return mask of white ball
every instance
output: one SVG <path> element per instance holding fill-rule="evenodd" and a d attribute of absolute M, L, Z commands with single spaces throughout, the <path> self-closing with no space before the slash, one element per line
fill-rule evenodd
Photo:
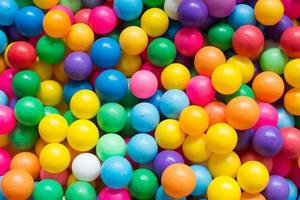
<path fill-rule="evenodd" d="M 75 157 L 75 158 L 72 163 L 72 172 L 76 178 L 76 179 L 89 182 L 94 180 L 97 179 L 98 176 L 100 176 L 100 172 L 101 164 L 98 158 L 94 155 L 90 153 L 82 153 Z"/>
<path fill-rule="evenodd" d="M 164 5 L 164 10 L 168 16 L 170 18 L 174 20 L 178 20 L 178 16 L 177 11 L 179 6 L 182 1 L 183 0 L 165 0 Z"/>

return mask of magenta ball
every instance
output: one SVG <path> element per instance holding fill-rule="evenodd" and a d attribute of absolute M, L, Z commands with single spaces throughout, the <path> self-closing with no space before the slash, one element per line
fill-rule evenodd
<path fill-rule="evenodd" d="M 0 176 L 4 175 L 9 169 L 10 167 L 11 158 L 7 151 L 1 148 L 0 149 Z"/>
<path fill-rule="evenodd" d="M 164 68 L 153 65 L 151 62 L 146 62 L 146 63 L 142 65 L 141 70 L 146 70 L 150 71 L 156 76 L 158 83 L 158 88 L 162 88 L 161 79 L 160 81 L 161 74 Z"/>
<path fill-rule="evenodd" d="M 9 107 L 4 105 L 0 105 L 0 135 L 4 135 L 9 134 L 14 130 L 16 123 L 16 119 L 14 113 L 14 111 Z"/>
<path fill-rule="evenodd" d="M 89 19 L 89 25 L 93 30 L 95 32 L 98 34 L 106 34 L 111 32 L 115 28 L 117 23 L 117 19 L 116 15 L 113 10 L 110 7 L 106 6 L 97 6 L 99 7 L 95 7 L 90 14 Z"/>
<path fill-rule="evenodd" d="M 300 17 L 300 11 L 299 13 L 300 7 L 300 1 L 298 0 L 282 0 L 282 2 L 284 6 L 284 11 L 286 15 L 292 18 L 295 18 Z"/>
<path fill-rule="evenodd" d="M 15 95 L 12 86 L 12 80 L 14 76 L 18 71 L 18 70 L 14 68 L 11 68 L 7 69 L 0 74 L 0 90 L 1 90 L 10 98 L 14 97 Z"/>
<path fill-rule="evenodd" d="M 278 120 L 278 114 L 276 108 L 272 105 L 268 103 L 259 103 L 260 113 L 259 119 L 254 127 L 254 129 L 256 129 L 264 125 L 277 126 Z"/>
<path fill-rule="evenodd" d="M 198 105 L 201 106 L 205 106 L 214 100 L 216 92 L 212 85 L 211 80 L 211 79 L 207 77 L 202 75 L 198 75 L 198 76 L 193 77 L 189 82 L 186 88 L 186 93 L 190 100 L 192 104 Z"/>
<path fill-rule="evenodd" d="M 113 189 L 108 187 L 104 187 L 106 188 L 102 189 L 98 197 L 98 200 L 131 200 L 130 195 L 126 188 L 117 189 Z"/>
<path fill-rule="evenodd" d="M 223 18 L 229 16 L 234 9 L 236 5 L 236 0 L 204 0 L 205 3 L 208 8 L 209 15 L 210 15 L 217 18 Z"/>
<path fill-rule="evenodd" d="M 67 7 L 68 6 L 60 5 L 56 5 L 54 6 L 49 10 L 60 10 L 64 12 L 68 15 L 70 19 L 72 24 L 76 21 L 75 20 L 72 10 Z"/>
<path fill-rule="evenodd" d="M 272 157 L 273 162 L 273 166 L 271 172 L 271 174 L 286 177 L 289 173 L 291 169 L 292 165 L 292 160 L 291 160 L 279 155 Z"/>
<path fill-rule="evenodd" d="M 141 70 L 135 73 L 134 73 L 130 80 L 130 89 L 131 91 L 136 97 L 144 99 L 151 97 L 156 91 L 158 87 L 158 82 L 156 76 L 151 72 L 147 70 Z"/>
<path fill-rule="evenodd" d="M 185 56 L 194 56 L 201 47 L 203 47 L 204 43 L 204 40 L 202 35 L 197 29 L 193 28 L 187 28 L 185 27 L 178 31 L 175 36 L 175 40 L 174 40 L 177 51 L 181 54 Z"/>

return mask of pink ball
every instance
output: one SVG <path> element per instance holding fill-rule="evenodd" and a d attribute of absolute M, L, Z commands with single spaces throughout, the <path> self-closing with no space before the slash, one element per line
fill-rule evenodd
<path fill-rule="evenodd" d="M 130 80 L 130 87 L 131 91 L 136 97 L 144 99 L 151 97 L 156 91 L 158 87 L 158 82 L 156 76 L 151 72 L 147 70 L 141 70 L 136 72 L 132 75 L 132 76 Z"/>
<path fill-rule="evenodd" d="M 16 123 L 16 119 L 14 113 L 14 111 L 9 107 L 4 105 L 0 105 L 0 135 L 4 135 L 9 134 L 14 130 Z"/>
<path fill-rule="evenodd" d="M 146 63 L 142 65 L 141 70 L 147 70 L 152 72 L 156 77 L 158 81 L 158 88 L 162 88 L 161 79 L 160 81 L 161 74 L 163 70 L 163 69 L 164 68 L 160 67 L 154 65 L 150 62 L 146 62 Z"/>
<path fill-rule="evenodd" d="M 18 70 L 14 68 L 11 68 L 7 69 L 0 74 L 0 90 L 1 90 L 6 93 L 6 95 L 10 98 L 16 97 L 13 91 L 12 84 L 12 80 L 14 76 L 18 71 Z"/>
<path fill-rule="evenodd" d="M 106 6 L 99 6 L 92 9 L 92 10 L 90 14 L 89 21 L 88 23 L 93 30 L 95 32 L 99 34 L 107 34 L 111 32 L 115 28 L 117 23 L 117 19 L 116 15 L 113 10 L 110 7 Z"/>
<path fill-rule="evenodd" d="M 300 7 L 300 1 L 298 0 L 282 0 L 282 2 L 284 6 L 284 11 L 286 15 L 292 18 L 296 18 L 300 17 L 300 11 L 299 13 Z"/>
<path fill-rule="evenodd" d="M 7 151 L 1 148 L 0 149 L 0 176 L 4 175 L 9 169 L 10 167 L 11 158 L 9 154 L 8 155 Z"/>
<path fill-rule="evenodd" d="M 189 28 L 185 27 L 186 28 L 183 28 L 176 33 L 174 42 L 175 42 L 176 49 L 177 49 L 179 53 L 185 56 L 194 56 L 201 47 L 203 47 L 204 44 L 204 40 L 202 35 L 198 30 L 193 28 Z"/>
<path fill-rule="evenodd" d="M 114 189 L 106 187 L 103 189 L 102 189 L 98 197 L 98 200 L 131 200 L 130 195 L 126 188 L 116 189 Z"/>
<path fill-rule="evenodd" d="M 275 108 L 275 107 L 268 103 L 262 103 L 262 102 L 258 104 L 260 109 L 260 115 L 258 120 L 256 124 L 253 128 L 256 129 L 260 127 L 261 126 L 266 125 L 277 126 L 278 120 L 278 114 L 276 109 Z"/>
<path fill-rule="evenodd" d="M 272 158 L 273 162 L 273 166 L 271 172 L 271 174 L 286 177 L 289 173 L 291 169 L 292 165 L 292 161 L 281 156 L 277 156 L 279 155 L 276 156 Z"/>
<path fill-rule="evenodd" d="M 67 7 L 63 5 L 57 5 L 53 6 L 50 10 L 60 10 L 64 12 L 68 15 L 70 19 L 72 24 L 75 22 L 74 16 L 72 12 L 72 10 L 71 10 Z"/>
<path fill-rule="evenodd" d="M 64 186 L 66 185 L 69 174 L 67 170 L 66 170 L 62 172 L 57 174 L 53 174 L 48 172 L 43 169 L 42 169 L 40 173 L 40 177 L 42 180 L 45 179 L 53 179 L 60 183 L 63 187 Z"/>
<path fill-rule="evenodd" d="M 201 106 L 205 106 L 214 100 L 216 91 L 215 90 L 212 85 L 211 80 L 211 79 L 207 77 L 202 75 L 198 75 L 198 76 L 193 77 L 189 82 L 186 88 L 186 93 L 192 103 L 193 104 Z"/>
<path fill-rule="evenodd" d="M 87 9 L 82 9 L 78 11 L 75 15 L 75 23 L 81 23 L 88 24 L 89 22 L 89 17 L 92 11 L 92 9 L 91 9 L 85 8 Z"/>

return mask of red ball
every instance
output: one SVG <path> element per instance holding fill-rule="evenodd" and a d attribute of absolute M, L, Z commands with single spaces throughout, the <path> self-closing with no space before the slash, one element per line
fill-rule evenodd
<path fill-rule="evenodd" d="M 281 150 L 280 153 L 281 156 L 288 159 L 295 159 L 299 157 L 300 155 L 300 130 L 296 129 L 298 128 L 291 127 L 288 127 L 280 129 L 283 140 L 283 145 Z"/>
<path fill-rule="evenodd" d="M 294 182 L 298 189 L 300 189 L 300 169 L 297 164 L 298 163 L 293 163 L 292 167 L 288 176 L 288 178 Z"/>
<path fill-rule="evenodd" d="M 273 162 L 273 166 L 272 169 L 271 174 L 286 177 L 289 173 L 291 169 L 292 165 L 292 161 L 281 156 L 277 156 L 279 155 L 276 156 L 272 158 Z"/>
<path fill-rule="evenodd" d="M 237 29 L 233 37 L 233 47 L 237 54 L 246 57 L 253 59 L 255 59 L 259 56 L 263 49 L 264 45 L 264 36 L 261 30 L 255 26 L 253 25 L 244 25 Z"/>
<path fill-rule="evenodd" d="M 282 48 L 289 57 L 294 58 L 299 58 L 300 56 L 300 26 L 295 26 L 287 29 L 282 33 L 280 41 L 280 44 Z"/>
<path fill-rule="evenodd" d="M 15 42 L 9 49 L 7 55 L 8 60 L 11 65 L 16 68 L 21 69 L 27 69 L 29 68 L 35 63 L 36 59 L 36 53 L 35 49 L 30 43 L 22 41 L 17 41 L 19 42 Z"/>

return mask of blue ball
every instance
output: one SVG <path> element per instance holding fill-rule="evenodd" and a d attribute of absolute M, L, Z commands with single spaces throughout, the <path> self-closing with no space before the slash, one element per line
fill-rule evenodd
<path fill-rule="evenodd" d="M 95 90 L 102 100 L 106 102 L 114 102 L 119 101 L 123 99 L 127 93 L 128 89 L 128 83 L 126 77 L 120 71 L 116 70 L 106 70 L 102 72 L 101 72 L 96 79 L 95 84 Z"/>
<path fill-rule="evenodd" d="M 72 97 L 77 91 L 85 89 L 92 90 L 93 90 L 93 88 L 89 81 L 77 81 L 71 80 L 64 86 L 63 95 L 65 101 L 68 105 L 70 102 Z"/>
<path fill-rule="evenodd" d="M 296 186 L 291 180 L 287 179 L 289 186 L 289 193 L 288 200 L 295 200 L 297 199 L 298 191 L 297 187 Z"/>
<path fill-rule="evenodd" d="M 44 15 L 42 11 L 38 8 L 33 6 L 27 6 L 21 9 L 20 9 L 16 16 L 15 20 L 15 24 L 18 31 L 19 32 L 23 35 L 27 37 L 34 37 L 39 35 L 43 30 L 43 21 Z"/>
<path fill-rule="evenodd" d="M 160 186 L 157 191 L 156 194 L 156 198 L 154 199 L 159 200 L 186 200 L 185 196 L 184 198 L 177 199 L 179 198 L 173 198 L 167 195 L 164 191 L 162 186 Z"/>
<path fill-rule="evenodd" d="M 207 167 L 200 165 L 192 165 L 191 167 L 194 172 L 196 176 L 196 185 L 194 189 L 194 190 L 191 195 L 194 196 L 200 196 L 205 194 L 207 190 L 208 186 L 212 180 L 212 177 Z"/>
<path fill-rule="evenodd" d="M 18 7 L 17 2 L 16 4 L 15 0 L 0 0 L 0 25 L 7 26 L 12 25 L 14 23 L 15 17 L 17 13 L 19 8 Z"/>
<path fill-rule="evenodd" d="M 5 49 L 8 43 L 7 37 L 5 33 L 0 29 L 0 54 L 3 53 L 3 52 Z"/>
<path fill-rule="evenodd" d="M 8 105 L 8 98 L 6 94 L 7 93 L 4 93 L 1 89 L 0 91 L 0 105 Z"/>
<path fill-rule="evenodd" d="M 278 116 L 278 120 L 277 127 L 280 128 L 289 127 L 293 127 L 295 125 L 295 121 L 294 116 L 289 113 L 282 107 L 278 108 L 277 107 Z"/>
<path fill-rule="evenodd" d="M 166 33 L 165 32 L 165 37 L 166 37 L 171 40 L 174 40 L 176 33 L 183 27 L 182 24 L 177 21 L 170 20 L 169 26 Z"/>
<path fill-rule="evenodd" d="M 143 10 L 143 1 L 141 0 L 114 0 L 113 7 L 114 10 L 117 16 L 124 21 L 130 21 L 134 20 L 139 17 Z"/>
<path fill-rule="evenodd" d="M 160 110 L 165 117 L 173 119 L 178 119 L 180 114 L 184 108 L 185 108 L 190 105 L 189 99 L 185 93 L 185 92 L 182 91 L 177 89 L 173 89 L 166 91 L 162 96 L 160 102 Z"/>
<path fill-rule="evenodd" d="M 121 49 L 118 42 L 112 38 L 104 37 L 95 41 L 92 46 L 90 52 L 91 59 L 93 63 L 94 64 L 99 67 L 104 69 L 111 68 L 118 64 L 119 61 L 121 57 Z"/>
<path fill-rule="evenodd" d="M 228 20 L 229 24 L 235 29 L 237 29 L 242 26 L 245 25 L 255 25 L 256 23 L 255 15 L 254 14 L 254 10 L 251 6 L 244 4 L 240 4 L 236 6 L 233 12 L 229 15 Z"/>
<path fill-rule="evenodd" d="M 156 141 L 152 136 L 148 134 L 141 133 L 134 136 L 129 140 L 128 147 L 128 154 L 133 161 L 140 164 L 144 164 L 148 163 L 154 159 L 157 154 L 158 148 Z"/>
<path fill-rule="evenodd" d="M 132 124 L 132 126 L 136 131 L 141 132 L 148 133 L 154 130 L 155 128 L 158 124 L 160 120 L 160 117 L 159 112 L 156 107 L 149 103 L 144 102 L 136 105 L 132 108 L 131 113 L 130 119 Z"/>
<path fill-rule="evenodd" d="M 147 99 L 145 100 L 155 106 L 158 110 L 159 108 L 161 97 L 163 94 L 162 90 L 158 89 L 155 93 L 154 95 Z"/>
<path fill-rule="evenodd" d="M 101 168 L 101 172 L 100 175 L 105 185 L 111 188 L 117 189 L 125 187 L 128 185 L 132 177 L 132 173 L 133 173 L 132 167 L 128 160 L 120 156 L 113 156 L 104 161 Z"/>

